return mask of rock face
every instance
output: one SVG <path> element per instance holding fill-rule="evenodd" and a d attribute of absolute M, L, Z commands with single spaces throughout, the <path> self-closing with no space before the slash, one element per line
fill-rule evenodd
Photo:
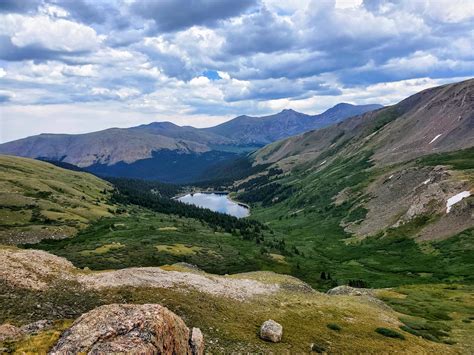
<path fill-rule="evenodd" d="M 273 342 L 280 342 L 282 337 L 283 329 L 283 327 L 278 323 L 270 319 L 270 320 L 265 321 L 262 325 L 260 331 L 260 338 Z"/>
<path fill-rule="evenodd" d="M 200 355 L 204 353 L 204 339 L 199 329 L 195 328 L 191 332 L 182 319 L 166 308 L 155 304 L 136 305 L 128 304 L 112 304 L 99 307 L 79 317 L 74 323 L 61 337 L 50 353 L 58 354 L 86 353 L 91 354 L 122 353 L 157 354 L 181 354 Z"/>

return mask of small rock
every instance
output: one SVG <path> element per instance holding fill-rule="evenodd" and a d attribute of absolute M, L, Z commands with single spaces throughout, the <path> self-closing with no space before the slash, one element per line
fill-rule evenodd
<path fill-rule="evenodd" d="M 193 354 L 203 354 L 204 352 L 204 338 L 202 333 L 200 329 L 196 327 L 192 328 L 190 341 L 191 349 Z"/>
<path fill-rule="evenodd" d="M 53 321 L 49 320 L 39 320 L 39 321 L 25 325 L 20 328 L 23 333 L 28 334 L 34 334 L 44 330 L 52 327 L 53 325 Z"/>
<path fill-rule="evenodd" d="M 265 321 L 262 325 L 260 331 L 260 338 L 266 340 L 273 342 L 280 342 L 282 337 L 283 329 L 283 327 L 278 323 L 270 319 L 270 320 Z"/>
<path fill-rule="evenodd" d="M 24 334 L 23 333 L 20 328 L 17 327 L 13 325 L 6 323 L 1 325 L 0 326 L 0 342 L 2 342 L 6 340 L 10 340 L 15 339 L 22 336 Z"/>

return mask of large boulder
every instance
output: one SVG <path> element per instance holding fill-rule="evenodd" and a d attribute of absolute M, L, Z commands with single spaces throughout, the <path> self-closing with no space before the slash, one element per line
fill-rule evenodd
<path fill-rule="evenodd" d="M 261 339 L 273 342 L 280 342 L 282 337 L 283 329 L 282 325 L 281 325 L 273 320 L 269 320 L 265 321 L 262 325 L 260 331 L 260 337 Z"/>
<path fill-rule="evenodd" d="M 135 305 L 129 304 L 112 304 L 99 307 L 79 317 L 69 329 L 63 333 L 56 345 L 51 349 L 51 354 L 68 354 L 79 353 L 98 354 L 121 353 L 157 354 L 178 354 L 201 355 L 204 351 L 204 340 L 199 329 L 195 328 L 191 332 L 182 319 L 166 308 L 156 304 Z"/>

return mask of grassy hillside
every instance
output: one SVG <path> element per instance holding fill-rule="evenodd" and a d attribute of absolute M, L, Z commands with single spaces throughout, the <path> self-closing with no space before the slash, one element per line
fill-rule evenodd
<path fill-rule="evenodd" d="M 42 249 L 67 258 L 80 268 L 86 267 L 97 270 L 144 266 L 156 266 L 181 262 L 187 262 L 198 266 L 208 272 L 222 274 L 258 270 L 262 268 L 278 269 L 280 263 L 261 254 L 259 245 L 253 240 L 246 240 L 240 234 L 226 232 L 221 228 L 213 228 L 206 223 L 193 219 L 159 213 L 144 209 L 129 207 L 129 215 L 108 218 L 95 223 L 80 233 L 75 238 L 58 241 L 46 240 L 38 244 L 30 245 L 34 249 Z"/>
<path fill-rule="evenodd" d="M 0 243 L 15 244 L 21 242 L 34 242 L 44 238 L 59 238 L 73 235 L 90 223 L 102 217 L 111 217 L 110 206 L 107 201 L 112 188 L 110 184 L 90 174 L 66 170 L 47 163 L 30 159 L 0 155 Z"/>
<path fill-rule="evenodd" d="M 250 180 L 241 185 L 251 187 L 248 191 L 236 196 L 261 196 L 260 202 L 254 202 L 253 217 L 265 223 L 274 231 L 275 235 L 284 237 L 287 249 L 293 252 L 285 257 L 294 275 L 319 288 L 326 288 L 338 283 L 347 283 L 351 280 L 362 280 L 368 287 L 385 287 L 406 284 L 459 281 L 473 283 L 474 257 L 474 228 L 468 226 L 460 232 L 455 232 L 455 226 L 451 227 L 450 239 L 418 241 L 414 238 L 425 228 L 446 218 L 458 218 L 446 215 L 443 203 L 441 215 L 420 215 L 396 227 L 387 228 L 382 225 L 376 234 L 365 238 L 356 238 L 343 227 L 349 223 L 364 224 L 367 213 L 365 202 L 371 200 L 367 194 L 367 187 L 387 172 L 373 167 L 370 159 L 370 152 L 362 152 L 350 157 L 340 157 L 315 169 L 295 169 L 291 174 L 282 174 L 265 179 L 261 177 L 255 178 L 256 185 Z M 469 211 L 472 198 L 468 198 L 456 212 L 462 219 L 464 210 Z M 460 156 L 469 155 L 469 150 L 450 155 L 459 164 L 468 164 Z M 321 272 L 331 274 L 331 280 L 320 279 Z M 463 170 L 463 176 L 470 176 L 470 170 Z M 441 158 L 447 165 L 449 156 Z M 427 164 L 435 158 L 426 158 Z"/>

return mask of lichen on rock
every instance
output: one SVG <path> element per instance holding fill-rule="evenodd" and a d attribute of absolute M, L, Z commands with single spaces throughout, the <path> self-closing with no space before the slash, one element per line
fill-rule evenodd
<path fill-rule="evenodd" d="M 195 328 L 191 332 L 182 319 L 166 308 L 156 304 L 135 305 L 131 304 L 113 304 L 102 306 L 82 315 L 74 323 L 61 337 L 49 354 L 65 354 L 81 353 L 94 354 L 123 353 L 156 354 L 179 354 L 200 355 L 204 353 L 204 339 L 199 329 Z"/>
<path fill-rule="evenodd" d="M 270 319 L 270 320 L 265 321 L 262 325 L 260 331 L 260 337 L 264 340 L 270 341 L 273 342 L 280 342 L 282 337 L 283 332 L 283 328 L 282 325 Z"/>

